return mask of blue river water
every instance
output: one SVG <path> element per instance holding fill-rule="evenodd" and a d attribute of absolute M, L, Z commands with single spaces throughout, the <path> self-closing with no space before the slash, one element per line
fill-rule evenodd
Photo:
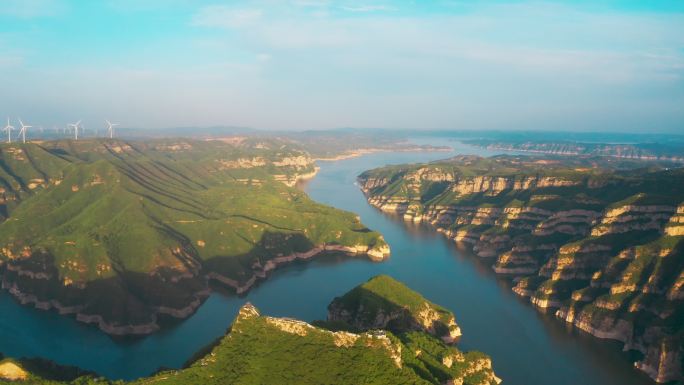
<path fill-rule="evenodd" d="M 340 161 L 319 162 L 321 169 L 318 176 L 301 187 L 316 201 L 357 213 L 368 227 L 381 232 L 391 247 L 392 255 L 386 262 L 374 263 L 362 258 L 327 257 L 283 267 L 244 296 L 215 292 L 190 319 L 175 323 L 150 336 L 134 339 L 112 339 L 94 327 L 78 323 L 74 319 L 20 305 L 6 292 L 0 293 L 0 353 L 15 357 L 43 357 L 61 364 L 78 366 L 111 378 L 131 379 L 150 374 L 161 367 L 179 368 L 197 351 L 225 333 L 241 305 L 250 300 L 263 314 L 292 317 L 309 321 L 325 318 L 327 304 L 335 297 L 377 274 L 388 274 L 404 282 L 430 299 L 454 311 L 464 334 L 459 346 L 466 350 L 480 350 L 492 356 L 495 370 L 505 384 L 526 385 L 639 385 L 654 384 L 650 379 L 633 368 L 628 356 L 616 342 L 602 341 L 576 330 L 551 316 L 540 313 L 513 293 L 508 282 L 495 276 L 489 266 L 429 228 L 405 223 L 399 219 L 382 213 L 368 205 L 355 183 L 356 176 L 364 170 L 389 164 L 431 161 L 460 153 L 494 154 L 437 138 L 427 138 L 424 142 L 452 145 L 455 152 L 397 152 L 377 153 Z"/>

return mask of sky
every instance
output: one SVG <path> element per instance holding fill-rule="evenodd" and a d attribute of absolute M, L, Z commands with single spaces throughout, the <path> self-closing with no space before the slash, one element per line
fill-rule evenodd
<path fill-rule="evenodd" d="M 121 123 L 123 127 L 154 128 L 196 126 L 233 126 L 269 129 L 388 128 L 498 130 L 514 129 L 684 133 L 684 0 L 465 1 L 287 0 L 206 1 L 200 0 L 0 0 L 0 117 L 20 117 L 34 126 L 59 127 L 82 118 L 87 127 L 104 126 L 104 118 Z"/>

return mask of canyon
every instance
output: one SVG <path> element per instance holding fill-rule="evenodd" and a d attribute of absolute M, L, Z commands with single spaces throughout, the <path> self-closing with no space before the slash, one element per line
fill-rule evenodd
<path fill-rule="evenodd" d="M 611 162 L 595 158 L 570 160 L 513 156 L 487 158 L 461 156 L 447 160 L 425 164 L 393 166 L 371 170 L 360 174 L 358 181 L 370 204 L 385 212 L 399 214 L 405 221 L 428 224 L 455 242 L 468 245 L 476 255 L 490 261 L 494 272 L 512 279 L 514 292 L 529 299 L 534 306 L 598 337 L 621 340 L 627 349 L 640 351 L 644 357 L 634 365 L 660 383 L 682 379 L 683 340 L 684 244 L 682 240 L 682 216 L 684 212 L 684 175 L 681 169 L 635 168 L 627 170 L 615 168 Z"/>

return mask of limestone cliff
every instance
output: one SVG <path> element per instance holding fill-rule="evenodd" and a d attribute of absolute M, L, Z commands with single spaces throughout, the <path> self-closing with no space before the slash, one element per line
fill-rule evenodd
<path fill-rule="evenodd" d="M 426 223 L 456 242 L 469 245 L 477 256 L 489 259 L 495 272 L 511 277 L 516 284 L 513 290 L 539 308 L 556 310 L 557 316 L 599 337 L 624 341 L 626 348 L 640 350 L 646 357 L 635 365 L 660 382 L 682 378 L 684 293 L 684 169 L 618 169 L 595 159 L 563 160 L 505 156 L 486 159 L 470 156 L 465 156 L 428 164 L 387 167 L 366 172 L 359 177 L 359 184 L 372 205 L 384 211 L 400 214 L 407 222 Z"/>

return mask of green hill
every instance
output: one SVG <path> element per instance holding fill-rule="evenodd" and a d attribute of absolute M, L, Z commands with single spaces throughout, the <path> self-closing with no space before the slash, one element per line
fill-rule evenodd
<path fill-rule="evenodd" d="M 0 260 L 3 264 L 3 285 L 23 303 L 31 303 L 40 308 L 56 308 L 62 313 L 74 313 L 80 321 L 97 323 L 101 329 L 113 334 L 147 333 L 157 329 L 156 316 L 161 313 L 181 318 L 191 315 L 208 293 L 208 278 L 232 287 L 241 293 L 280 264 L 326 252 L 368 255 L 379 260 L 389 252 L 381 236 L 363 226 L 355 215 L 315 203 L 302 192 L 288 186 L 300 176 L 314 172 L 314 165 L 306 153 L 283 142 L 245 139 L 238 142 L 194 141 L 180 139 L 137 142 L 99 140 L 0 146 L 4 174 L 6 220 L 0 224 Z"/>
<path fill-rule="evenodd" d="M 423 296 L 390 277 L 385 275 L 375 277 L 351 290 L 343 296 L 333 300 L 328 309 L 328 321 L 346 323 L 359 330 L 386 329 L 399 333 L 415 330 L 424 331 L 441 338 L 446 342 L 453 342 L 462 334 L 456 323 L 453 313 L 427 300 Z"/>

